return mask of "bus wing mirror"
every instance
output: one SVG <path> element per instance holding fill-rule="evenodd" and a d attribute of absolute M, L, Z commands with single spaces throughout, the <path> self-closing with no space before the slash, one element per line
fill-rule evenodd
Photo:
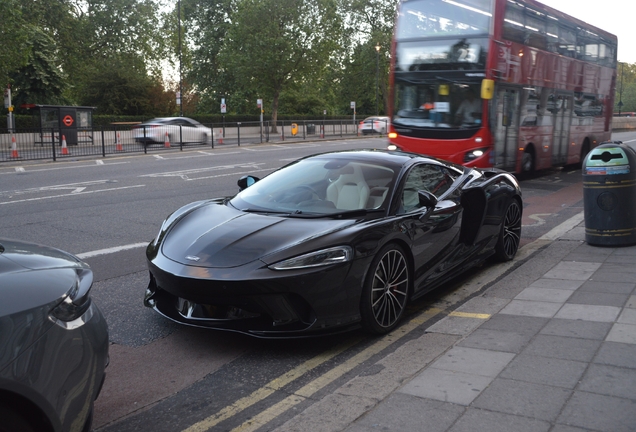
<path fill-rule="evenodd" d="M 482 79 L 481 92 L 481 98 L 484 99 L 489 100 L 493 98 L 494 94 L 494 80 L 488 79 L 484 79 L 483 81 Z"/>

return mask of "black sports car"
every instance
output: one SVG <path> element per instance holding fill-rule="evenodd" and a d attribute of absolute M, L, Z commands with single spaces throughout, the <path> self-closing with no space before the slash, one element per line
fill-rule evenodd
<path fill-rule="evenodd" d="M 240 191 L 236 196 L 195 202 L 180 208 L 164 221 L 157 236 L 146 249 L 151 281 L 145 295 L 145 305 L 177 322 L 194 326 L 241 332 L 260 337 L 298 337 L 346 330 L 360 325 L 370 332 L 381 334 L 396 328 L 408 302 L 491 256 L 504 261 L 514 258 L 520 242 L 522 206 L 520 186 L 512 175 L 497 169 L 477 170 L 414 154 L 376 150 L 363 150 L 320 154 L 297 160 L 260 180 L 248 175 L 238 180 Z"/>

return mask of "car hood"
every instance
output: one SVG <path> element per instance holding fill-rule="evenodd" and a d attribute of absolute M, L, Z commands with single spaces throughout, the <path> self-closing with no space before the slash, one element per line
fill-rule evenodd
<path fill-rule="evenodd" d="M 25 269 L 36 270 L 59 268 L 69 267 L 76 268 L 81 268 L 85 266 L 79 259 L 68 253 L 51 247 L 24 242 L 13 240 L 0 239 L 0 256 L 16 265 Z"/>
<path fill-rule="evenodd" d="M 48 312 L 49 306 L 58 302 L 72 287 L 76 277 L 76 269 L 89 267 L 70 254 L 50 247 L 10 240 L 0 239 L 0 304 L 0 316 L 7 316 L 26 310 L 41 308 Z"/>
<path fill-rule="evenodd" d="M 354 220 L 312 219 L 275 216 L 244 212 L 220 203 L 208 203 L 197 208 L 179 219 L 166 235 L 161 246 L 161 251 L 164 256 L 181 264 L 211 268 L 227 268 L 240 266 L 259 259 L 265 259 L 269 255 L 306 241 L 340 230 L 355 223 Z"/>

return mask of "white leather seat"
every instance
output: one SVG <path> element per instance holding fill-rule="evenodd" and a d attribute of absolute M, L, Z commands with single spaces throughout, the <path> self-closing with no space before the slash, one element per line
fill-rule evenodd
<path fill-rule="evenodd" d="M 361 168 L 357 165 L 350 164 L 340 169 L 340 176 L 327 187 L 326 194 L 327 200 L 333 202 L 337 209 L 346 210 L 364 209 L 369 198 L 370 192 L 369 188 L 364 178 Z"/>

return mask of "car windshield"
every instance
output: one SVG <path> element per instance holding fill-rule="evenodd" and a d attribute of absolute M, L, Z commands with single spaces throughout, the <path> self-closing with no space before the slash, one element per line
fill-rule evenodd
<path fill-rule="evenodd" d="M 396 170 L 386 166 L 362 161 L 346 159 L 331 159 L 315 157 L 301 160 L 273 173 L 241 192 L 230 201 L 231 205 L 239 210 L 258 212 L 297 215 L 307 215 L 358 214 L 355 212 L 345 213 L 352 210 L 374 210 L 385 208 L 397 174 Z"/>

